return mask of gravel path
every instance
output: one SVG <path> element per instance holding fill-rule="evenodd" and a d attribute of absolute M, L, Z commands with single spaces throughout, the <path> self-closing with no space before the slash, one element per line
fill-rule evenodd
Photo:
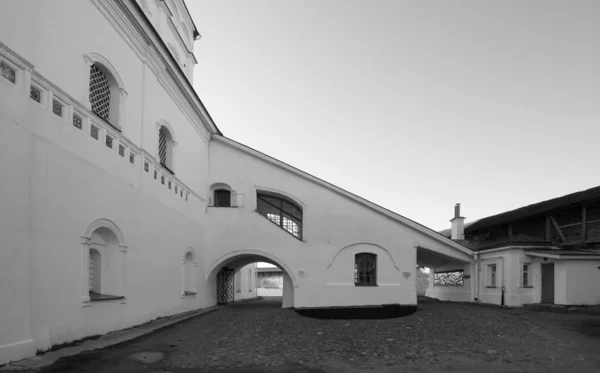
<path fill-rule="evenodd" d="M 293 311 L 280 308 L 280 302 L 258 301 L 229 306 L 223 309 L 158 332 L 131 343 L 109 350 L 91 353 L 58 364 L 45 372 L 140 372 L 145 371 L 168 372 L 205 372 L 216 371 L 255 372 L 337 372 L 341 371 L 412 372 L 482 372 L 550 372 L 555 371 L 600 372 L 600 358 L 594 351 L 600 352 L 600 340 L 579 334 L 572 328 L 560 326 L 546 327 L 549 321 L 538 322 L 536 315 L 475 306 L 466 304 L 426 303 L 421 311 L 409 316 L 394 319 L 376 320 L 321 320 L 302 317 Z M 132 354 L 142 352 L 163 352 L 165 358 L 153 364 L 143 364 L 131 358 Z"/>

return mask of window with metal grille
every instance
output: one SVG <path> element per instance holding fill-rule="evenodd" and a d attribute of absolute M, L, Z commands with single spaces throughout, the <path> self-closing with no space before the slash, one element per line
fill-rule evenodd
<path fill-rule="evenodd" d="M 59 102 L 58 100 L 54 99 L 53 102 L 53 113 L 58 116 L 61 117 L 63 116 L 63 111 L 64 105 Z"/>
<path fill-rule="evenodd" d="M 90 136 L 96 140 L 100 139 L 99 138 L 99 128 L 96 126 L 95 125 L 91 125 L 90 128 Z"/>
<path fill-rule="evenodd" d="M 377 256 L 376 254 L 368 253 L 360 253 L 355 255 L 354 281 L 356 286 L 376 286 L 377 284 L 376 278 Z"/>
<path fill-rule="evenodd" d="M 167 127 L 161 126 L 159 130 L 159 139 L 158 146 L 159 160 L 161 165 L 166 168 L 169 172 L 173 173 L 173 160 L 172 162 L 173 154 L 173 145 L 174 145 L 172 136 Z"/>
<path fill-rule="evenodd" d="M 82 130 L 83 126 L 83 121 L 81 117 L 75 114 L 73 116 L 73 126 L 78 129 L 81 130 Z"/>
<path fill-rule="evenodd" d="M 130 150 L 129 159 L 131 164 L 135 165 L 136 159 L 136 153 L 135 153 Z"/>
<path fill-rule="evenodd" d="M 12 83 L 16 83 L 16 70 L 12 68 L 9 64 L 4 61 L 0 61 L 0 75 Z"/>
<path fill-rule="evenodd" d="M 257 212 L 264 216 L 272 222 L 291 234 L 295 237 L 301 240 L 302 238 L 302 209 L 293 202 L 285 197 L 271 194 L 262 193 L 258 192 L 257 195 Z"/>
<path fill-rule="evenodd" d="M 217 207 L 231 207 L 231 192 L 228 190 L 222 189 L 218 189 L 214 191 L 214 206 Z"/>
<path fill-rule="evenodd" d="M 105 74 L 96 64 L 92 64 L 90 68 L 89 98 L 93 112 L 101 118 L 108 122 L 110 118 L 111 100 L 111 91 L 108 78 Z"/>
<path fill-rule="evenodd" d="M 33 86 L 31 86 L 30 89 L 30 98 L 35 101 L 39 103 L 41 103 L 41 91 L 37 88 Z"/>
<path fill-rule="evenodd" d="M 125 157 L 125 146 L 121 144 L 119 144 L 118 153 L 121 157 Z"/>
<path fill-rule="evenodd" d="M 113 148 L 113 144 L 114 140 L 110 135 L 106 135 L 105 142 L 106 147 L 110 148 L 111 149 Z"/>

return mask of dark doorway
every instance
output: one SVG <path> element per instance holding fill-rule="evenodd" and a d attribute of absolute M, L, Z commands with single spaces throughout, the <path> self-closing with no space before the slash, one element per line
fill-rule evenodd
<path fill-rule="evenodd" d="M 546 264 L 542 264 L 542 286 L 541 303 L 549 303 L 554 304 L 554 284 L 555 280 L 554 271 L 554 263 L 550 263 Z"/>
<path fill-rule="evenodd" d="M 222 267 L 217 274 L 217 304 L 222 305 L 234 302 L 234 269 L 230 269 L 226 267 Z"/>

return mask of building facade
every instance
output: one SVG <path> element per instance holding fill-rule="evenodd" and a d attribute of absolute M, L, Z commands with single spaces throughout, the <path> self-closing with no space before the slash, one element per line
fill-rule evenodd
<path fill-rule="evenodd" d="M 463 226 L 464 218 L 460 216 L 459 205 L 452 221 L 452 229 L 441 232 L 473 251 L 474 262 L 468 265 L 457 263 L 444 263 L 431 270 L 427 295 L 445 300 L 464 301 L 473 301 L 510 306 L 539 303 L 578 306 L 600 305 L 600 211 L 600 186 L 583 191 L 545 201 L 482 219 Z"/>
<path fill-rule="evenodd" d="M 218 129 L 191 84 L 195 62 L 194 43 L 200 36 L 182 0 L 11 0 L 3 4 L 0 16 L 0 169 L 5 177 L 0 195 L 0 364 L 21 359 L 59 344 L 144 323 L 155 318 L 256 296 L 256 262 L 269 262 L 283 271 L 283 306 L 298 308 L 391 304 L 415 306 L 416 263 L 428 266 L 449 259 L 468 264 L 473 261 L 471 250 L 427 228 L 273 158 L 228 139 Z"/>

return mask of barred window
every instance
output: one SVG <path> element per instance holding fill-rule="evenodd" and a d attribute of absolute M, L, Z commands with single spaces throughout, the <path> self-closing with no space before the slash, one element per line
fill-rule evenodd
<path fill-rule="evenodd" d="M 214 206 L 217 207 L 231 207 L 231 192 L 228 190 L 222 189 L 218 189 L 214 191 Z"/>
<path fill-rule="evenodd" d="M 359 253 L 355 255 L 354 281 L 356 286 L 376 286 L 377 284 L 376 278 L 377 256 L 376 254 L 368 253 Z"/>
<path fill-rule="evenodd" d="M 82 130 L 83 126 L 83 122 L 82 118 L 78 115 L 74 114 L 73 117 L 73 126 L 78 129 L 81 130 Z"/>
<path fill-rule="evenodd" d="M 30 88 L 30 98 L 35 101 L 39 103 L 41 103 L 41 91 L 37 88 L 32 85 Z"/>
<path fill-rule="evenodd" d="M 159 145 L 158 149 L 159 155 L 159 160 L 162 166 L 172 173 L 173 173 L 173 148 L 174 142 L 171 134 L 167 127 L 161 126 L 159 130 Z"/>
<path fill-rule="evenodd" d="M 110 135 L 106 135 L 105 142 L 105 144 L 108 148 L 112 149 L 113 148 L 113 144 L 114 140 Z"/>
<path fill-rule="evenodd" d="M 121 144 L 119 144 L 118 153 L 121 157 L 125 157 L 125 146 Z"/>
<path fill-rule="evenodd" d="M 136 153 L 135 153 L 130 150 L 129 159 L 129 160 L 131 164 L 135 165 L 136 159 Z"/>
<path fill-rule="evenodd" d="M 464 270 L 453 270 L 449 271 L 435 272 L 434 274 L 434 286 L 464 286 Z"/>
<path fill-rule="evenodd" d="M 111 98 L 111 93 L 109 81 L 106 75 L 96 64 L 91 64 L 90 70 L 89 98 L 93 112 L 101 118 L 108 122 L 110 118 Z"/>
<path fill-rule="evenodd" d="M 9 64 L 4 61 L 0 61 L 0 75 L 12 83 L 16 83 L 16 70 L 12 68 Z"/>
<path fill-rule="evenodd" d="M 54 99 L 53 102 L 53 113 L 58 116 L 61 117 L 63 116 L 63 111 L 64 105 L 59 102 L 58 100 Z"/>
<path fill-rule="evenodd" d="M 99 128 L 96 126 L 92 124 L 90 127 L 90 136 L 96 140 L 100 139 L 99 138 Z"/>
<path fill-rule="evenodd" d="M 298 239 L 302 240 L 302 209 L 292 201 L 282 196 L 258 192 L 257 195 L 257 212 L 264 216 L 272 222 L 288 232 Z"/>

